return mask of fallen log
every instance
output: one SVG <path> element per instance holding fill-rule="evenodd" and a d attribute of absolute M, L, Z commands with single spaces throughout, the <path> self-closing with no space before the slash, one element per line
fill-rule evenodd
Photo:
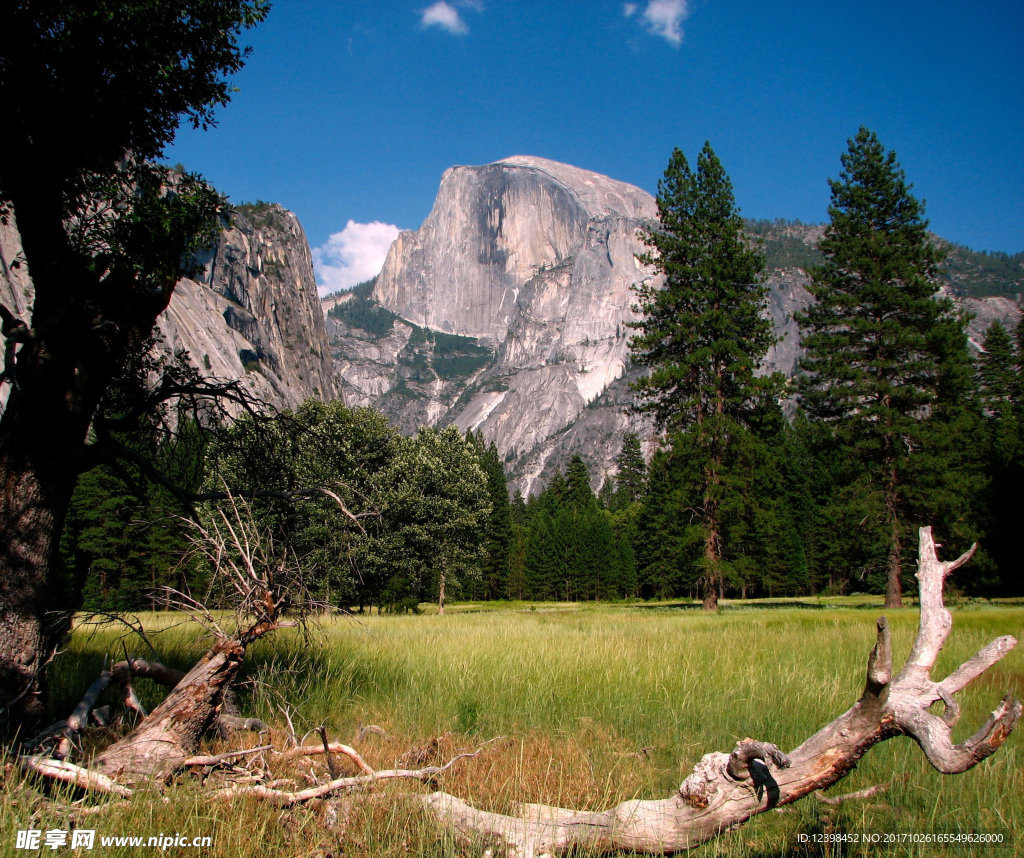
<path fill-rule="evenodd" d="M 518 817 L 481 810 L 453 795 L 438 791 L 422 797 L 423 807 L 468 842 L 502 841 L 507 855 L 516 858 L 562 855 L 582 847 L 595 852 L 623 850 L 646 854 L 663 854 L 691 849 L 767 810 L 789 804 L 840 781 L 874 744 L 901 735 L 914 738 L 936 770 L 947 774 L 963 772 L 986 758 L 1002 745 L 1021 716 L 1022 703 L 1008 695 L 975 734 L 962 743 L 953 744 L 950 733 L 960 713 L 953 696 L 1009 652 L 1017 642 L 1011 635 L 995 640 L 941 681 L 930 678 L 935 660 L 953 625 L 942 598 L 945 577 L 971 559 L 974 548 L 952 562 L 940 562 L 930 528 L 921 528 L 919 551 L 920 622 L 915 643 L 903 669 L 893 677 L 889 626 L 884 616 L 878 620 L 876 644 L 868 660 L 865 690 L 852 707 L 787 754 L 771 744 L 745 739 L 730 753 L 705 754 L 673 796 L 659 800 L 632 800 L 600 812 L 581 812 L 541 805 L 528 805 Z M 939 700 L 945 705 L 941 716 L 928 711 Z"/>
<path fill-rule="evenodd" d="M 864 691 L 852 707 L 787 754 L 771 742 L 743 739 L 730 752 L 705 754 L 674 794 L 661 800 L 631 800 L 604 811 L 586 812 L 539 804 L 521 805 L 517 816 L 488 812 L 444 791 L 421 795 L 415 801 L 466 842 L 500 841 L 508 858 L 533 858 L 570 854 L 582 847 L 592 852 L 630 851 L 639 854 L 664 854 L 691 849 L 767 810 L 782 807 L 839 782 L 874 744 L 901 735 L 914 739 L 936 770 L 949 774 L 967 771 L 1001 747 L 1022 715 L 1022 703 L 1008 694 L 973 737 L 954 745 L 951 732 L 961 713 L 953 696 L 989 669 L 1017 644 L 1012 635 L 996 639 L 943 679 L 933 680 L 930 673 L 953 625 L 942 598 L 945 577 L 971 559 L 974 548 L 952 562 L 940 562 L 930 528 L 921 528 L 918 573 L 921 617 L 915 642 L 904 667 L 894 676 L 889 626 L 884 616 L 877 621 L 876 643 L 868 658 Z M 20 758 L 22 766 L 42 776 L 67 781 L 87 790 L 127 796 L 133 793 L 125 784 L 164 778 L 185 766 L 213 763 L 266 751 L 266 747 L 198 759 L 188 752 L 216 716 L 248 642 L 276 626 L 276 604 L 270 600 L 263 618 L 237 639 L 223 638 L 176 686 L 167 699 L 130 734 L 100 755 L 93 770 L 35 756 Z M 210 794 L 220 801 L 246 796 L 288 807 L 341 792 L 369 789 L 383 781 L 401 778 L 430 783 L 460 760 L 475 756 L 480 750 L 455 756 L 443 765 L 375 770 L 351 746 L 328 742 L 322 733 L 320 745 L 296 747 L 276 755 L 286 761 L 315 755 L 347 757 L 361 772 L 297 790 L 280 789 L 281 779 L 219 789 Z M 839 801 L 873 795 L 881 786 L 840 797 Z M 937 702 L 944 704 L 940 715 L 928 710 Z"/>

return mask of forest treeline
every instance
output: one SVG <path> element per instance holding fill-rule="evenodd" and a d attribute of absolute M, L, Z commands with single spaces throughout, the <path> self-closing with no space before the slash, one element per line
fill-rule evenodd
<path fill-rule="evenodd" d="M 639 437 L 626 434 L 615 475 L 597 481 L 577 456 L 536 495 L 510 495 L 499 451 L 476 433 L 429 429 L 404 438 L 374 411 L 312 401 L 268 426 L 244 417 L 213 442 L 198 431 L 181 431 L 173 445 L 152 439 L 147 453 L 184 483 L 215 488 L 231 483 L 242 496 L 275 485 L 282 495 L 249 501 L 267 534 L 288 544 L 312 594 L 324 602 L 347 609 L 406 610 L 437 598 L 441 571 L 446 571 L 448 599 L 566 600 L 700 598 L 703 573 L 693 458 L 665 438 L 647 462 Z M 872 500 L 850 491 L 849 471 L 856 468 L 825 429 L 799 410 L 788 421 L 779 409 L 739 456 L 743 465 L 731 473 L 742 497 L 723 516 L 724 597 L 769 597 L 885 591 L 885 542 L 867 522 Z M 917 524 L 932 523 L 953 553 L 978 540 L 979 556 L 955 585 L 968 596 L 1024 595 L 1024 571 L 1014 541 L 1024 514 L 1020 487 L 1024 486 L 1024 322 L 1011 333 L 994 321 L 971 373 L 972 386 L 945 444 L 947 486 L 920 485 L 918 507 L 908 524 L 907 540 Z M 82 590 L 87 610 L 163 608 L 172 602 L 164 586 L 206 597 L 205 566 L 191 559 L 185 512 L 175 497 L 137 475 L 100 466 L 81 478 L 62 541 L 70 585 Z M 359 527 L 326 495 L 287 496 L 316 484 L 341 495 Z M 914 574 L 910 555 L 904 575 Z"/>
<path fill-rule="evenodd" d="M 650 415 L 657 431 L 646 452 L 636 434 L 625 435 L 614 475 L 592 475 L 578 455 L 536 495 L 510 497 L 500 452 L 477 433 L 430 427 L 404 438 L 375 411 L 313 401 L 271 418 L 250 414 L 216 427 L 181 414 L 171 435 L 152 428 L 118 440 L 135 451 L 120 468 L 97 467 L 80 478 L 61 541 L 67 585 L 88 607 L 104 609 L 170 606 L 183 599 L 216 606 L 219 598 L 189 546 L 188 532 L 221 514 L 206 498 L 231 495 L 282 560 L 301 571 L 303 594 L 326 605 L 350 609 L 408 610 L 425 601 L 452 599 L 576 600 L 699 598 L 710 609 L 724 596 L 765 597 L 884 591 L 887 606 L 899 606 L 913 569 L 916 528 L 928 524 L 953 555 L 979 542 L 979 555 L 956 585 L 970 596 L 1022 595 L 1024 580 L 1015 537 L 1024 515 L 1024 319 L 1011 331 L 993 321 L 975 358 L 967 346 L 966 319 L 938 287 L 945 251 L 936 245 L 896 158 L 864 127 L 848 144 L 818 251 L 822 262 L 809 268 L 811 303 L 798 315 L 803 353 L 796 378 L 763 372 L 764 357 L 777 340 L 766 312 L 765 253 L 744 229 L 725 170 L 708 143 L 693 168 L 679 149 L 673 153 L 657 193 L 659 220 L 640 235 L 649 251 L 637 258 L 655 277 L 637 283 L 632 362 L 647 371 L 634 383 L 635 410 Z M 156 470 L 168 479 L 146 480 Z"/>

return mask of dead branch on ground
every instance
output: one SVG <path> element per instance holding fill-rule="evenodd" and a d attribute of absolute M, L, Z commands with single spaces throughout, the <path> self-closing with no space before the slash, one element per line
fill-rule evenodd
<path fill-rule="evenodd" d="M 1012 636 L 998 638 L 940 681 L 930 677 L 937 657 L 952 628 L 952 619 L 942 600 L 945 577 L 969 560 L 974 549 L 951 562 L 940 562 L 930 528 L 921 528 L 919 557 L 920 621 L 915 644 L 903 668 L 894 676 L 889 627 L 884 615 L 878 620 L 876 643 L 868 659 L 864 692 L 852 707 L 787 754 L 770 742 L 742 739 L 730 753 L 705 754 L 674 794 L 662 800 L 631 800 L 602 812 L 584 812 L 538 804 L 521 805 L 518 817 L 484 811 L 445 791 L 419 796 L 422 807 L 468 842 L 490 839 L 504 843 L 505 855 L 521 858 L 569 854 L 582 847 L 599 853 L 623 850 L 643 854 L 664 854 L 689 849 L 732 829 L 757 814 L 792 803 L 840 781 L 874 744 L 901 735 L 913 738 L 936 769 L 949 774 L 967 771 L 1001 747 L 1022 715 L 1022 703 L 1008 695 L 973 736 L 955 745 L 950 734 L 961 712 L 953 696 L 995 664 L 1017 644 Z M 437 753 L 438 739 L 425 749 L 415 749 L 418 768 L 373 769 L 352 746 L 327 741 L 276 752 L 266 746 L 199 758 L 189 751 L 216 716 L 248 642 L 278 626 L 281 606 L 269 577 L 262 577 L 248 536 L 222 519 L 224 527 L 211 532 L 228 535 L 235 554 L 225 565 L 255 617 L 245 632 L 222 638 L 176 686 L 167 699 L 130 734 L 101 755 L 92 770 L 37 756 L 20 757 L 21 766 L 44 777 L 67 781 L 89 791 L 131 796 L 130 783 L 163 779 L 187 766 L 220 765 L 234 759 L 260 760 L 266 754 L 287 763 L 314 756 L 347 758 L 360 773 L 341 777 L 335 770 L 323 784 L 311 776 L 307 789 L 282 789 L 295 780 L 270 776 L 266 769 L 241 774 L 245 783 L 216 789 L 211 795 L 221 801 L 248 795 L 286 807 L 343 792 L 367 789 L 385 780 L 408 779 L 430 783 L 461 760 L 476 756 L 483 749 L 457 754 L 442 765 L 424 765 L 428 751 Z M 879 785 L 832 801 L 867 797 L 883 790 Z M 138 675 L 142 660 L 129 660 L 128 669 Z M 936 702 L 944 703 L 941 715 L 929 711 Z M 80 707 L 89 708 L 90 690 Z"/>
<path fill-rule="evenodd" d="M 877 640 L 868 660 L 866 682 L 862 696 L 850 709 L 787 754 L 767 743 L 743 739 L 731 753 L 705 754 L 674 795 L 661 800 L 632 800 L 602 812 L 579 812 L 541 805 L 528 805 L 521 816 L 515 817 L 483 811 L 452 795 L 440 791 L 422 797 L 423 807 L 469 842 L 491 837 L 505 844 L 507 855 L 519 858 L 567 854 L 582 846 L 599 853 L 621 850 L 647 854 L 663 854 L 693 848 L 767 810 L 789 804 L 841 780 L 873 744 L 901 735 L 914 738 L 936 770 L 948 774 L 964 772 L 1000 748 L 1021 716 L 1022 703 L 1008 694 L 974 736 L 954 745 L 950 733 L 960 713 L 953 696 L 1007 654 L 1017 644 L 1013 636 L 1000 637 L 939 682 L 930 677 L 935 660 L 952 627 L 952 617 L 942 602 L 945 577 L 968 561 L 974 548 L 952 562 L 940 562 L 930 528 L 921 528 L 919 552 L 920 623 L 914 647 L 904 667 L 893 676 L 889 626 L 884 616 L 877 622 Z M 928 711 L 939 700 L 945 705 L 941 716 Z"/>

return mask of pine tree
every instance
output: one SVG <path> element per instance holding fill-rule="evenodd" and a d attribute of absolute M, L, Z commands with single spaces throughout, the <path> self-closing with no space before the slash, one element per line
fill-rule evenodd
<path fill-rule="evenodd" d="M 642 318 L 631 326 L 639 332 L 630 342 L 634 362 L 652 371 L 633 385 L 639 396 L 639 410 L 653 414 L 659 427 L 679 434 L 700 465 L 699 495 L 694 506 L 703 535 L 702 565 L 705 609 L 714 609 L 724 580 L 722 545 L 722 508 L 729 490 L 725 472 L 732 448 L 747 429 L 757 403 L 772 382 L 754 375 L 774 338 L 771 323 L 763 313 L 767 288 L 759 281 L 764 259 L 744 238 L 730 180 L 709 144 L 705 144 L 693 174 L 684 155 L 676 148 L 660 183 L 657 201 L 660 224 L 646 232 L 643 239 L 651 251 L 639 259 L 651 269 L 664 274 L 664 287 L 651 280 L 634 287 L 639 299 L 635 308 Z"/>
<path fill-rule="evenodd" d="M 937 398 L 942 375 L 943 347 L 939 328 L 954 329 L 960 323 L 953 315 L 951 302 L 938 297 L 937 274 L 942 255 L 929 238 L 922 205 L 912 194 L 893 152 L 886 152 L 873 132 L 862 127 L 843 155 L 840 179 L 831 181 L 830 223 L 818 247 L 825 257 L 824 265 L 813 270 L 809 289 L 815 300 L 798 318 L 805 350 L 799 391 L 803 406 L 812 418 L 830 424 L 845 456 L 859 463 L 850 485 L 866 509 L 885 566 L 886 606 L 901 605 L 903 549 L 907 530 L 907 468 L 923 441 L 925 419 Z"/>
<path fill-rule="evenodd" d="M 1003 595 L 1016 595 L 1024 591 L 1024 577 L 1020 572 L 1016 531 L 1024 517 L 1024 500 L 1020 491 L 1024 482 L 1024 416 L 1021 412 L 1021 361 L 1024 351 L 1021 336 L 1024 332 L 1024 321 L 1017 328 L 1017 346 L 1007 330 L 995 320 L 987 330 L 983 340 L 983 350 L 978 357 L 978 383 L 986 415 L 989 486 L 987 490 L 985 515 L 987 535 L 985 545 L 995 564 L 999 577 L 999 588 Z"/>
<path fill-rule="evenodd" d="M 574 455 L 571 459 L 566 471 L 565 478 L 567 489 L 563 503 L 583 509 L 591 507 L 596 505 L 596 499 L 591 488 L 589 470 L 580 455 Z"/>
<path fill-rule="evenodd" d="M 982 351 L 978 357 L 978 382 L 986 407 L 990 410 L 1001 408 L 1004 403 L 1012 405 L 1017 384 L 1018 368 L 1013 339 L 1004 326 L 998 320 L 994 320 L 986 330 L 982 344 Z"/>
<path fill-rule="evenodd" d="M 490 600 L 499 599 L 506 595 L 508 587 L 510 554 L 512 541 L 512 521 L 507 482 L 500 456 L 494 443 L 486 444 L 481 433 L 468 432 L 467 437 L 477 450 L 481 466 L 486 476 L 491 502 L 491 512 L 488 518 L 484 536 L 486 556 L 482 571 L 482 597 Z"/>
<path fill-rule="evenodd" d="M 616 460 L 618 466 L 616 500 L 616 507 L 622 508 L 639 500 L 644 494 L 647 470 L 639 437 L 636 433 L 628 432 L 624 435 L 622 448 Z"/>

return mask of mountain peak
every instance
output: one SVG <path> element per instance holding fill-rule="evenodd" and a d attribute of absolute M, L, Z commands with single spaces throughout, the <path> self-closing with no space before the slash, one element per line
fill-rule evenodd
<path fill-rule="evenodd" d="M 524 168 L 542 173 L 573 192 L 592 216 L 624 215 L 628 217 L 644 219 L 657 217 L 654 198 L 647 192 L 635 186 L 589 170 L 538 156 L 524 155 L 514 155 L 483 166 L 487 167 L 502 166 Z"/>

